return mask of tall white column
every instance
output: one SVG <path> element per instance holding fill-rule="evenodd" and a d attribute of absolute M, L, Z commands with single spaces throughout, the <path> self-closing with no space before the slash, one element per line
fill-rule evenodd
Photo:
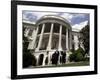
<path fill-rule="evenodd" d="M 42 41 L 43 37 L 44 30 L 45 28 L 45 24 L 43 24 L 40 36 L 38 46 L 37 45 L 36 51 L 39 51 L 39 49 L 41 46 Z"/>
<path fill-rule="evenodd" d="M 43 63 L 42 61 L 42 66 L 45 66 L 45 61 L 47 56 L 45 55 L 44 54 Z"/>
<path fill-rule="evenodd" d="M 67 51 L 69 50 L 68 43 L 68 39 L 69 41 L 68 36 L 68 28 L 66 28 L 66 47 Z"/>
<path fill-rule="evenodd" d="M 48 65 L 50 65 L 50 51 L 48 54 Z"/>
<path fill-rule="evenodd" d="M 50 32 L 48 45 L 47 48 L 48 51 L 51 50 L 52 41 L 52 37 L 53 29 L 54 24 L 52 22 Z"/>
<path fill-rule="evenodd" d="M 62 38 L 62 25 L 60 25 L 59 36 L 59 40 L 58 49 L 61 50 L 62 50 L 62 46 L 61 48 L 62 44 L 61 46 Z"/>
<path fill-rule="evenodd" d="M 40 65 L 39 64 L 39 54 L 37 54 L 36 56 L 35 54 L 36 60 L 36 66 Z"/>
<path fill-rule="evenodd" d="M 70 30 L 69 34 L 70 32 L 70 49 L 72 49 L 72 34 Z"/>
<path fill-rule="evenodd" d="M 60 63 L 61 52 L 59 52 L 58 63 L 59 65 Z"/>
<path fill-rule="evenodd" d="M 37 28 L 33 30 L 32 36 L 32 40 L 29 44 L 28 50 L 29 49 L 34 49 L 35 48 L 35 44 L 37 36 L 38 30 L 38 26 Z"/>
<path fill-rule="evenodd" d="M 75 34 L 74 38 L 75 50 L 79 49 L 78 48 L 78 42 L 79 44 L 78 40 L 78 36 L 76 35 Z"/>

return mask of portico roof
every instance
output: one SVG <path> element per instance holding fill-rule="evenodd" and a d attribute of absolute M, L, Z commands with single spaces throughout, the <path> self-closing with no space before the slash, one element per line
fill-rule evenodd
<path fill-rule="evenodd" d="M 62 20 L 69 23 L 66 19 L 60 16 L 56 15 L 46 15 L 42 17 L 42 19 L 49 18 L 53 18 Z"/>
<path fill-rule="evenodd" d="M 55 20 L 61 22 L 62 22 L 67 25 L 71 28 L 70 24 L 68 20 L 60 16 L 56 15 L 46 15 L 42 17 L 36 22 L 36 24 L 41 23 L 39 22 L 46 20 L 44 21 L 50 20 L 48 21 L 52 20 L 51 21 Z"/>

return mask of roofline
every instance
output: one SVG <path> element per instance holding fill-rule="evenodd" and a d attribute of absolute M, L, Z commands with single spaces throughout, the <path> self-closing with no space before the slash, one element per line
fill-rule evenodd
<path fill-rule="evenodd" d="M 71 25 L 70 25 L 69 21 L 68 21 L 64 18 L 60 16 L 54 15 L 46 15 L 42 17 L 36 22 L 36 26 L 37 25 L 42 21 L 48 19 L 55 19 L 61 21 L 67 25 L 69 25 L 70 29 L 72 29 Z"/>

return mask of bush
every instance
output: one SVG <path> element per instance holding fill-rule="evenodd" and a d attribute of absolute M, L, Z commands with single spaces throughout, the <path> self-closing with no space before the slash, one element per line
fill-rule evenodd
<path fill-rule="evenodd" d="M 72 62 L 73 61 L 78 62 L 79 61 L 83 61 L 84 59 L 84 50 L 81 48 L 79 48 L 79 49 L 75 51 L 69 56 L 69 60 Z"/>
<path fill-rule="evenodd" d="M 36 60 L 35 56 L 31 54 L 29 50 L 25 51 L 23 53 L 23 68 L 25 68 L 33 65 L 34 67 L 36 64 Z"/>
<path fill-rule="evenodd" d="M 75 62 L 82 61 L 83 61 L 83 57 L 82 53 L 76 53 L 76 55 Z"/>
<path fill-rule="evenodd" d="M 84 55 L 85 57 L 85 52 L 81 47 L 74 52 L 79 53 L 81 53 L 83 57 Z"/>
<path fill-rule="evenodd" d="M 27 67 L 31 65 L 32 65 L 32 57 L 30 53 L 28 52 L 30 51 L 27 51 L 23 52 L 23 67 Z"/>
<path fill-rule="evenodd" d="M 85 61 L 89 61 L 89 57 L 86 57 L 82 60 Z"/>
<path fill-rule="evenodd" d="M 69 61 L 72 61 L 70 62 L 75 61 L 76 55 L 77 54 L 74 53 L 70 54 L 69 59 Z"/>

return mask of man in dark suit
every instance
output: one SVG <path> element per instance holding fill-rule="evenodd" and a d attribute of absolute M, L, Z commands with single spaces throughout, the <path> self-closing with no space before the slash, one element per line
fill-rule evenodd
<path fill-rule="evenodd" d="M 52 60 L 51 58 L 52 64 L 53 64 L 57 65 L 58 63 L 59 53 L 60 52 L 56 50 L 52 56 Z"/>

